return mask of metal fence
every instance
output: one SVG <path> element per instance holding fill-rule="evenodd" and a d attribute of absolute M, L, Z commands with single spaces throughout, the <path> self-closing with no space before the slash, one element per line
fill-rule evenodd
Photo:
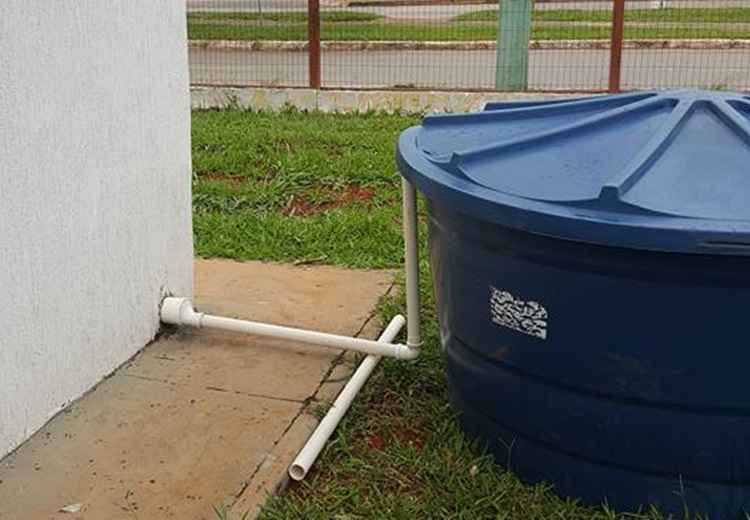
<path fill-rule="evenodd" d="M 455 90 L 613 91 L 648 88 L 691 87 L 750 90 L 750 1 L 744 0 L 501 0 L 491 3 L 441 3 L 422 0 L 352 0 L 345 5 L 318 4 L 320 0 L 187 0 L 191 80 L 193 84 L 370 89 L 381 88 Z"/>

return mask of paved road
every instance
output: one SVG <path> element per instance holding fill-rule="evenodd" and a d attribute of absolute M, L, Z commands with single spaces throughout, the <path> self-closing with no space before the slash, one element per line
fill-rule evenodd
<path fill-rule="evenodd" d="M 385 87 L 406 86 L 468 89 L 493 88 L 495 51 L 368 51 L 364 52 L 324 52 L 322 56 L 323 85 L 331 87 Z M 645 50 L 633 51 L 625 50 L 623 58 L 623 88 L 718 87 L 739 90 L 750 90 L 750 53 L 746 50 Z M 307 54 L 303 52 L 257 52 L 190 49 L 190 70 L 192 83 L 210 84 L 302 86 L 307 85 Z M 606 89 L 608 74 L 608 50 L 571 50 L 559 51 L 531 51 L 529 87 L 533 89 L 555 90 L 560 89 Z"/>
<path fill-rule="evenodd" d="M 365 12 L 372 12 L 391 18 L 424 19 L 435 20 L 452 18 L 457 15 L 472 11 L 492 9 L 493 4 L 478 5 L 437 5 L 350 7 L 345 9 L 354 9 Z M 307 9 L 307 0 L 186 0 L 188 9 L 192 11 L 246 11 L 257 12 L 259 4 L 263 12 L 270 12 Z M 666 0 L 669 7 L 747 7 L 749 0 Z M 562 3 L 556 2 L 537 2 L 534 9 L 610 9 L 610 5 L 605 1 L 579 1 Z M 629 9 L 642 8 L 648 8 L 654 5 L 654 0 L 629 0 L 627 5 Z M 340 8 L 323 6 L 322 9 L 342 9 Z"/>

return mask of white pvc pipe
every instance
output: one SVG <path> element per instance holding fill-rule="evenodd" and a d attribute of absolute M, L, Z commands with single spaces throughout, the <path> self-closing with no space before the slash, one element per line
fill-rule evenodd
<path fill-rule="evenodd" d="M 406 179 L 402 179 L 402 203 L 405 250 L 406 291 L 408 321 L 407 330 L 407 345 L 391 343 L 407 321 L 401 314 L 394 317 L 377 341 L 222 317 L 196 312 L 191 301 L 186 298 L 169 297 L 164 299 L 160 312 L 162 322 L 170 324 L 213 328 L 270 337 L 361 352 L 368 354 L 342 390 L 331 408 L 306 443 L 289 469 L 289 476 L 295 480 L 302 480 L 361 389 L 379 362 L 382 355 L 406 360 L 417 359 L 422 341 L 420 317 L 418 228 L 416 190 Z"/>
<path fill-rule="evenodd" d="M 419 354 L 418 350 L 404 345 L 326 333 L 217 316 L 196 312 L 191 301 L 186 298 L 169 297 L 164 299 L 161 310 L 161 320 L 165 323 L 179 325 L 186 325 L 198 328 L 212 328 L 256 335 L 317 345 L 407 360 L 415 359 Z"/>
<path fill-rule="evenodd" d="M 364 359 L 340 393 L 329 410 L 289 468 L 288 472 L 291 478 L 297 481 L 303 480 L 310 468 L 319 455 L 327 441 L 349 408 L 354 399 L 374 370 L 381 358 L 375 355 L 369 355 Z M 391 321 L 377 341 L 386 344 L 394 340 L 406 321 L 402 315 L 396 315 Z"/>
<path fill-rule="evenodd" d="M 402 177 L 402 214 L 405 251 L 406 292 L 407 316 L 408 321 L 407 328 L 407 345 L 414 350 L 418 349 L 422 345 L 421 335 L 419 277 L 419 248 L 416 191 L 413 185 Z"/>

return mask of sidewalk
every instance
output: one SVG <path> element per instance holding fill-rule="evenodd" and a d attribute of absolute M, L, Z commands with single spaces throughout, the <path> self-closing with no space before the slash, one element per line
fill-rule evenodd
<path fill-rule="evenodd" d="M 213 506 L 227 505 L 238 517 L 247 510 L 255 512 L 268 493 L 285 484 L 287 467 L 317 422 L 310 412 L 336 395 L 351 369 L 348 363 L 335 364 L 340 359 L 337 351 L 211 331 L 180 330 L 153 343 L 96 388 L 51 421 L 15 452 L 0 462 L 0 520 L 32 519 L 135 519 L 168 518 L 216 520 Z M 240 263 L 218 260 L 196 260 L 196 304 L 202 311 L 338 333 L 376 337 L 377 321 L 372 314 L 378 298 L 391 288 L 392 273 L 381 271 L 353 271 L 325 267 L 305 268 L 274 264 Z M 78 513 L 60 512 L 62 507 L 81 504 Z"/>

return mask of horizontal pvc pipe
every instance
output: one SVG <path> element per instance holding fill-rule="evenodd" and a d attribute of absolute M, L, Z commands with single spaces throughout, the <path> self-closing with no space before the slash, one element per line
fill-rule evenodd
<path fill-rule="evenodd" d="M 319 455 L 327 441 L 349 408 L 356 396 L 370 376 L 380 360 L 380 356 L 370 355 L 364 359 L 340 393 L 329 410 L 289 468 L 288 472 L 291 478 L 297 481 L 304 479 L 310 468 Z M 406 322 L 403 316 L 397 315 L 391 321 L 377 341 L 384 344 L 390 343 L 394 339 Z"/>
<path fill-rule="evenodd" d="M 415 359 L 419 354 L 418 350 L 401 344 L 386 343 L 365 339 L 268 324 L 210 315 L 195 311 L 191 301 L 186 298 L 169 297 L 164 299 L 161 310 L 161 320 L 165 323 L 177 325 L 186 325 L 198 328 L 212 328 L 256 335 L 341 349 L 407 360 Z"/>

